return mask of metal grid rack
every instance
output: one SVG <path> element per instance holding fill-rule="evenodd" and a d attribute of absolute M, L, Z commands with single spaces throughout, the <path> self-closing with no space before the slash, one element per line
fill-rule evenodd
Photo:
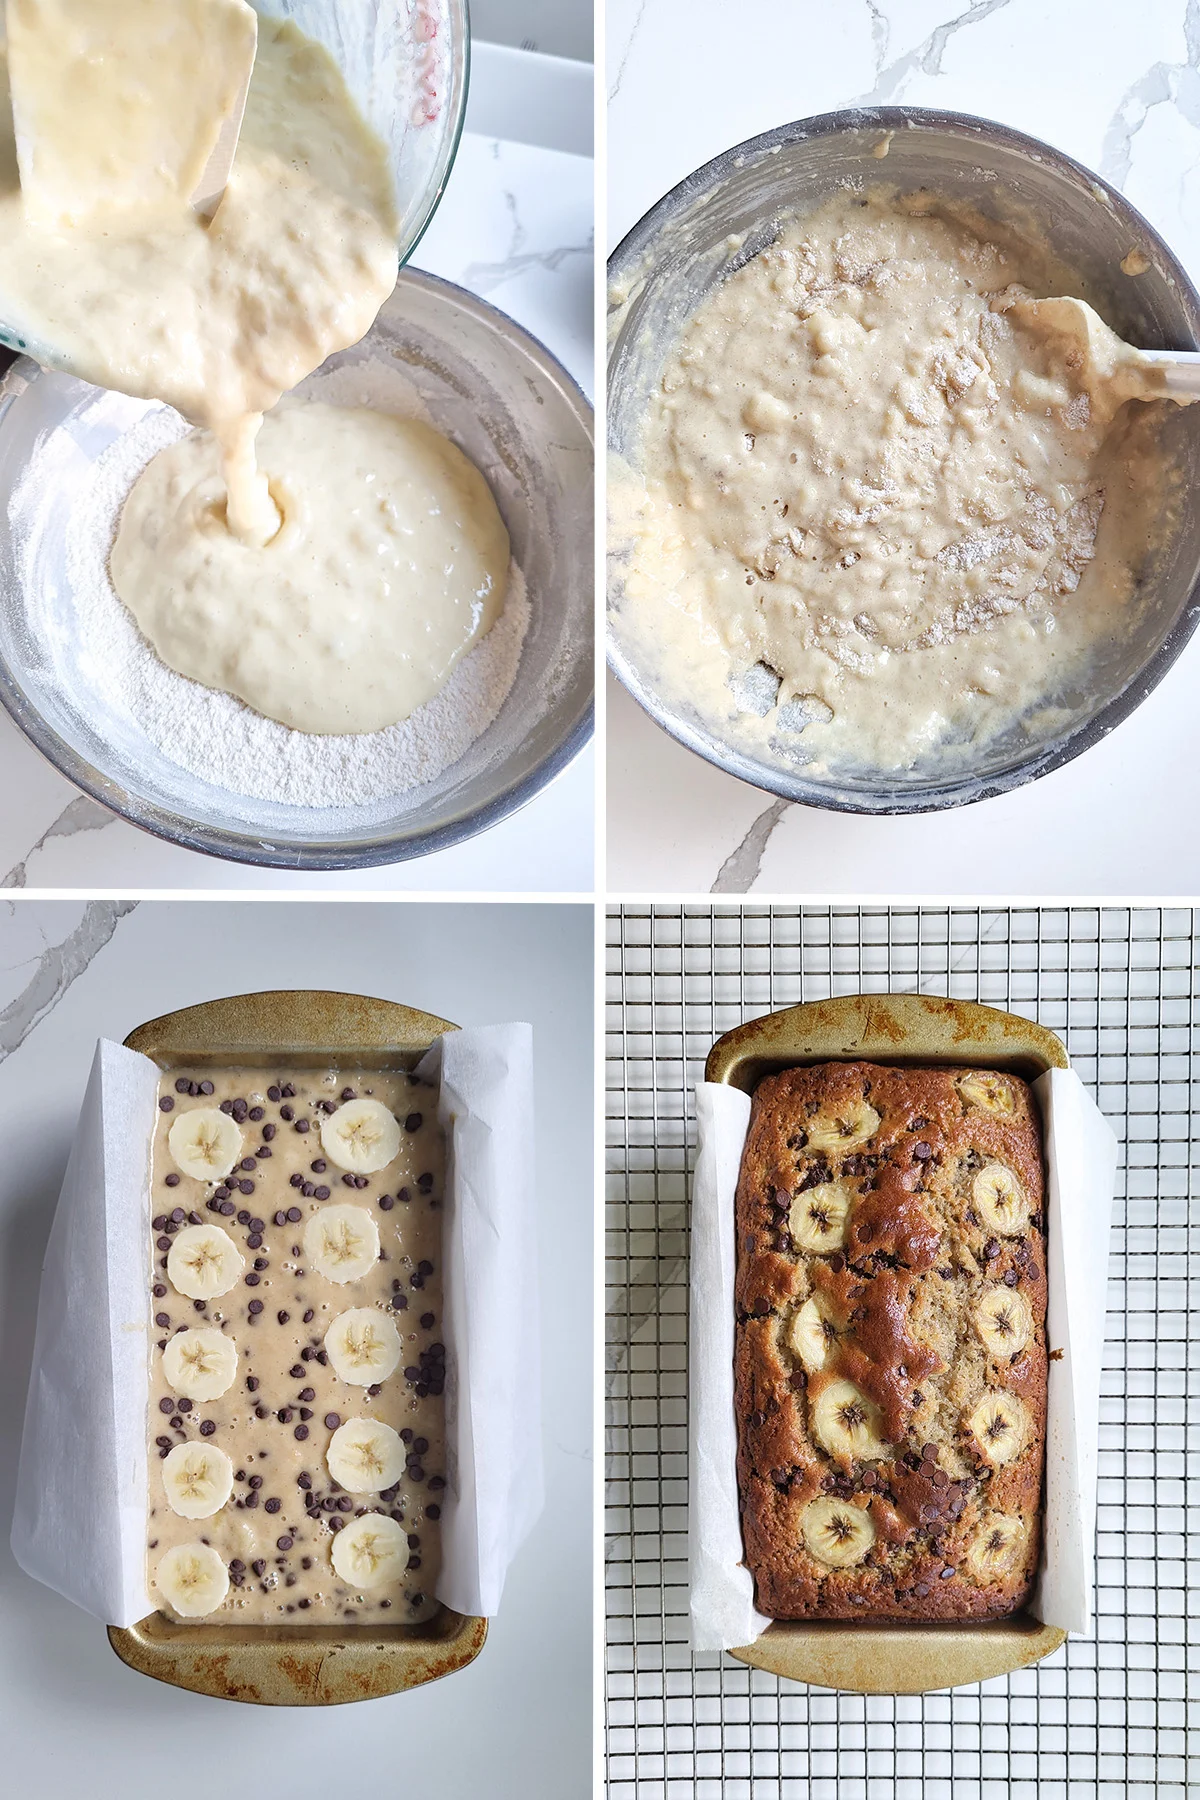
<path fill-rule="evenodd" d="M 1200 1317 L 1200 1068 L 1196 1007 L 1200 914 L 1181 909 L 631 906 L 612 910 L 608 918 L 607 1117 L 607 1763 L 610 1800 L 1036 1800 L 1200 1795 Z M 791 1684 L 717 1654 L 692 1654 L 687 1629 L 687 1231 L 695 1084 L 712 1041 L 741 1020 L 806 999 L 886 989 L 948 994 L 1022 1012 L 1055 1030 L 1122 1141 L 1110 1270 L 1101 1422 L 1096 1637 L 1069 1643 L 1035 1668 L 960 1690 L 915 1697 L 854 1697 Z"/>

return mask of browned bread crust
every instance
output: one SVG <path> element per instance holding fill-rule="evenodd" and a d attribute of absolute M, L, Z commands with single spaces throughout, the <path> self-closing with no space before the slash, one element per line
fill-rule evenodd
<path fill-rule="evenodd" d="M 1043 1166 L 1038 1117 L 1026 1084 L 1011 1075 L 964 1069 L 913 1069 L 833 1063 L 784 1071 L 761 1081 L 755 1092 L 736 1199 L 738 1250 L 735 1373 L 743 1536 L 760 1610 L 777 1619 L 955 1620 L 996 1618 L 1016 1610 L 1027 1597 L 1038 1562 L 1047 1375 Z"/>

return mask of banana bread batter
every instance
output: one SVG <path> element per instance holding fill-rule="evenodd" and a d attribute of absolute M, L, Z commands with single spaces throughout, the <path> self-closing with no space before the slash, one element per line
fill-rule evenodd
<path fill-rule="evenodd" d="M 262 1624 L 287 1620 L 413 1622 L 433 1615 L 445 1481 L 441 1257 L 444 1151 L 435 1090 L 407 1075 L 368 1071 L 284 1072 L 204 1069 L 163 1075 L 152 1155 L 153 1217 L 148 1578 L 153 1599 L 173 1617 Z"/>
<path fill-rule="evenodd" d="M 403 720 L 440 690 L 461 657 L 488 632 L 502 610 L 510 565 L 508 535 L 484 478 L 451 442 L 425 424 L 365 410 L 291 402 L 264 420 L 261 442 L 285 524 L 265 547 L 242 543 L 227 530 L 222 515 L 223 485 L 216 447 L 208 434 L 193 434 L 155 456 L 135 485 L 124 509 L 110 564 L 114 587 L 163 661 L 186 677 L 237 695 L 262 714 L 300 731 L 333 734 L 374 732 Z"/>
<path fill-rule="evenodd" d="M 128 503 L 110 567 L 115 589 L 167 666 L 301 732 L 369 734 L 404 720 L 441 689 L 459 659 L 502 611 L 509 566 L 508 538 L 485 480 L 448 440 L 430 428 L 354 409 L 294 408 L 263 425 L 263 414 L 331 353 L 361 339 L 395 284 L 398 230 L 387 149 L 361 117 L 330 54 L 291 25 L 262 18 L 240 137 L 228 184 L 210 224 L 193 212 L 187 191 L 194 170 L 174 144 L 188 179 L 141 179 L 136 165 L 122 166 L 121 205 L 98 202 L 79 168 L 106 168 L 105 139 L 128 125 L 122 92 L 87 55 L 75 58 L 88 84 L 70 153 L 52 162 L 53 133 L 38 150 L 47 178 L 21 188 L 8 108 L 0 95 L 0 316 L 81 376 L 107 388 L 164 400 L 206 430 L 160 454 L 141 476 Z M 157 11 L 151 75 L 156 114 L 177 95 L 181 143 L 197 95 L 195 10 L 170 4 Z M 22 104 L 64 124 L 52 40 L 20 38 Z M 214 11 L 211 27 L 244 23 L 234 8 Z"/>
<path fill-rule="evenodd" d="M 631 553 L 618 625 L 653 662 L 665 688 L 690 700 L 717 729 L 809 765 L 901 769 L 950 744 L 971 749 L 1054 696 L 1104 642 L 1127 630 L 1142 570 L 1176 500 L 1178 482 L 1157 442 L 1161 407 L 1129 405 L 1113 416 L 1102 378 L 1061 333 L 1020 312 L 1029 294 L 1061 292 L 1065 273 L 1035 244 L 929 194 L 843 193 L 782 233 L 706 298 L 685 326 L 644 426 L 641 476 L 624 529 Z"/>
<path fill-rule="evenodd" d="M 198 218 L 182 195 L 167 193 L 126 215 L 103 212 L 48 224 L 22 203 L 5 66 L 0 119 L 0 312 L 7 324 L 56 349 L 56 359 L 96 385 L 167 402 L 229 446 L 230 522 L 239 535 L 262 543 L 278 529 L 278 516 L 252 454 L 262 413 L 334 351 L 355 343 L 368 329 L 395 282 L 398 232 L 386 147 L 361 118 L 329 53 L 289 24 L 263 19 L 237 151 L 225 194 L 210 225 Z M 190 88 L 192 45 L 181 37 L 176 58 L 164 53 L 157 68 L 159 82 Z"/>

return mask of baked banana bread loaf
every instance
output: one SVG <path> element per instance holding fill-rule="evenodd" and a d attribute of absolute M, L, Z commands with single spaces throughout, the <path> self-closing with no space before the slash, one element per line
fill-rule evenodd
<path fill-rule="evenodd" d="M 738 1239 L 736 1381 L 743 1536 L 760 1610 L 777 1619 L 954 1620 L 995 1618 L 1017 1609 L 1027 1596 L 1038 1562 L 1047 1375 L 1043 1170 L 1038 1117 L 1026 1085 L 1012 1075 L 967 1069 L 912 1069 L 832 1062 L 763 1078 L 754 1094 L 736 1201 Z"/>

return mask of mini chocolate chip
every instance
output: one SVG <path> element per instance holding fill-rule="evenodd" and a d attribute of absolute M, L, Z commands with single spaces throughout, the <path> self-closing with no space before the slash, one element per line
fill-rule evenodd
<path fill-rule="evenodd" d="M 340 1531 L 343 1527 L 345 1522 L 335 1514 L 330 1518 L 328 1522 L 330 1530 L 335 1531 Z"/>
<path fill-rule="evenodd" d="M 171 1171 L 165 1177 L 165 1185 L 171 1189 L 179 1185 L 181 1178 L 178 1173 Z"/>
<path fill-rule="evenodd" d="M 286 1220 L 293 1223 L 299 1222 L 302 1217 L 301 1210 L 294 1206 L 287 1209 L 286 1216 Z"/>
<path fill-rule="evenodd" d="M 289 1535 L 284 1534 L 276 1540 L 276 1547 L 282 1551 L 289 1551 L 293 1546 L 294 1539 Z"/>
<path fill-rule="evenodd" d="M 244 1276 L 245 1284 L 252 1287 L 258 1285 L 261 1280 L 261 1275 L 256 1272 L 252 1272 Z"/>
<path fill-rule="evenodd" d="M 406 1116 L 404 1123 L 404 1129 L 408 1132 L 412 1133 L 419 1129 L 423 1122 L 423 1115 L 418 1112 L 413 1112 Z"/>
<path fill-rule="evenodd" d="M 322 1185 L 314 1189 L 315 1197 L 319 1200 L 324 1200 L 329 1198 L 330 1190 L 328 1186 Z"/>
<path fill-rule="evenodd" d="M 165 1414 L 173 1413 L 175 1409 L 175 1403 L 170 1397 L 162 1397 L 159 1402 L 159 1410 Z"/>
<path fill-rule="evenodd" d="M 294 1438 L 302 1441 L 308 1438 L 309 1434 L 309 1425 L 302 1423 L 294 1427 Z"/>
<path fill-rule="evenodd" d="M 250 1302 L 248 1309 L 249 1313 L 256 1316 L 264 1310 L 263 1301 L 255 1299 Z"/>
<path fill-rule="evenodd" d="M 314 1309 L 308 1307 L 303 1315 L 303 1322 L 306 1323 L 310 1322 L 314 1316 Z"/>
<path fill-rule="evenodd" d="M 160 1328 L 165 1328 L 170 1325 L 170 1315 L 164 1312 L 155 1313 L 154 1320 L 155 1324 Z"/>
<path fill-rule="evenodd" d="M 426 1505 L 425 1512 L 427 1518 L 435 1521 L 441 1518 L 441 1508 L 435 1503 Z"/>
<path fill-rule="evenodd" d="M 174 1099 L 169 1096 L 165 1096 L 159 1099 L 159 1108 L 162 1112 L 167 1113 L 173 1110 L 175 1104 Z"/>
<path fill-rule="evenodd" d="M 199 1428 L 201 1435 L 210 1436 L 214 1434 L 216 1429 L 215 1422 L 210 1419 L 206 1419 L 201 1423 Z"/>
<path fill-rule="evenodd" d="M 280 1116 L 286 1121 L 291 1122 L 294 1117 L 294 1111 L 290 1105 L 283 1105 L 280 1109 Z"/>
<path fill-rule="evenodd" d="M 385 1211 L 390 1210 L 395 1206 L 394 1198 L 389 1194 L 382 1194 L 379 1199 L 380 1208 Z"/>
<path fill-rule="evenodd" d="M 337 1429 L 341 1422 L 339 1413 L 334 1412 L 329 1412 L 324 1417 L 324 1425 L 331 1430 Z"/>
<path fill-rule="evenodd" d="M 303 1135 L 309 1132 L 310 1128 L 310 1122 L 306 1119 L 297 1120 L 294 1126 L 294 1130 L 298 1133 Z"/>
<path fill-rule="evenodd" d="M 282 1503 L 280 1499 L 276 1497 L 271 1497 L 266 1500 L 264 1504 L 264 1509 L 267 1513 L 272 1514 L 279 1512 L 281 1508 Z"/>

